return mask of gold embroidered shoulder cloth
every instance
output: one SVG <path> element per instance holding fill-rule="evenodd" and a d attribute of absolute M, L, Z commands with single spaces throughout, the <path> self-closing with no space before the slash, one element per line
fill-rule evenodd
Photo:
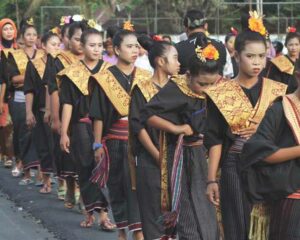
<path fill-rule="evenodd" d="M 238 83 L 234 80 L 227 81 L 211 87 L 205 90 L 205 91 L 218 108 L 222 114 L 229 125 L 233 133 L 248 127 L 253 123 L 258 124 L 260 123 L 266 111 L 269 106 L 276 98 L 285 94 L 287 87 L 286 85 L 266 78 L 263 79 L 261 94 L 260 92 L 260 97 L 256 104 L 255 108 L 253 108 L 248 98 Z"/>
<path fill-rule="evenodd" d="M 193 92 L 189 87 L 187 83 L 187 79 L 186 75 L 177 75 L 172 77 L 171 80 L 176 83 L 176 84 L 183 93 L 188 96 L 194 98 L 205 99 L 205 96 L 203 95 L 199 95 Z"/>
<path fill-rule="evenodd" d="M 152 83 L 151 78 L 147 79 L 146 78 L 143 80 L 138 82 L 136 85 L 140 90 L 147 102 L 151 101 L 149 100 L 160 90 Z"/>
<path fill-rule="evenodd" d="M 106 70 L 100 73 L 100 72 L 92 76 L 92 79 L 96 80 L 107 96 L 115 108 L 121 116 L 128 116 L 130 97 L 126 90 L 121 86 L 119 82 L 109 70 Z M 140 81 L 143 79 L 147 79 L 150 78 L 151 74 L 149 71 L 143 70 L 139 68 L 136 68 L 132 86 L 132 88 Z"/>
<path fill-rule="evenodd" d="M 57 54 L 57 57 L 61 62 L 65 68 L 70 65 L 77 62 L 78 61 L 80 60 L 75 56 L 77 55 L 75 55 L 69 51 L 61 51 L 61 52 Z"/>
<path fill-rule="evenodd" d="M 33 64 L 40 78 L 43 79 L 44 74 L 46 65 L 46 63 L 43 58 L 44 57 L 40 58 L 39 58 L 32 61 Z"/>
<path fill-rule="evenodd" d="M 4 56 L 7 58 L 10 52 L 12 52 L 17 51 L 15 49 L 11 48 L 4 48 L 6 49 L 2 49 L 1 52 L 3 52 Z"/>
<path fill-rule="evenodd" d="M 57 78 L 60 80 L 59 82 L 59 86 L 61 82 L 62 77 L 65 76 L 69 78 L 80 91 L 84 96 L 88 95 L 88 82 L 89 78 L 91 75 L 90 71 L 87 68 L 81 61 L 79 61 L 75 63 L 70 65 L 61 71 L 57 74 Z"/>
<path fill-rule="evenodd" d="M 18 69 L 21 75 L 24 75 L 25 73 L 26 67 L 29 60 L 26 54 L 23 49 L 19 49 L 12 52 L 9 52 L 9 53 L 14 59 L 16 63 Z"/>
<path fill-rule="evenodd" d="M 298 97 L 294 94 L 290 94 L 283 97 L 283 102 L 282 100 L 283 105 L 284 113 L 287 120 L 291 128 L 298 145 L 300 145 L 300 101 Z"/>
<path fill-rule="evenodd" d="M 282 72 L 284 72 L 288 74 L 292 75 L 294 71 L 294 67 L 293 63 L 285 56 L 283 55 L 272 59 L 271 62 Z"/>

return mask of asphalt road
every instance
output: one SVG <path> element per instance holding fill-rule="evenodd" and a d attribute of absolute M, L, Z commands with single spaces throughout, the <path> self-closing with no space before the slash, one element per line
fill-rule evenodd
<path fill-rule="evenodd" d="M 48 195 L 42 195 L 38 192 L 39 188 L 34 186 L 19 186 L 18 182 L 21 178 L 13 178 L 10 173 L 10 171 L 0 166 L 0 240 L 41 240 L 45 239 L 50 240 L 58 239 L 63 240 L 117 240 L 117 232 L 112 233 L 102 232 L 97 225 L 96 225 L 89 229 L 82 229 L 79 225 L 83 218 L 82 214 L 77 209 L 68 210 L 64 208 L 62 201 L 57 200 L 56 191 Z M 57 187 L 54 185 L 53 190 Z"/>

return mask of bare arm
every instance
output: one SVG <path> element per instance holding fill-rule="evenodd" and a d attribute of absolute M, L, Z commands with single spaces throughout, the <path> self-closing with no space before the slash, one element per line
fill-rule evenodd
<path fill-rule="evenodd" d="M 4 99 L 5 97 L 6 87 L 6 83 L 2 83 L 1 85 L 0 98 L 0 114 L 2 114 L 3 110 Z"/>
<path fill-rule="evenodd" d="M 52 121 L 52 129 L 57 132 L 61 131 L 60 130 L 60 126 L 59 111 L 60 104 L 59 101 L 58 91 L 54 91 L 50 96 L 50 105 Z"/>
<path fill-rule="evenodd" d="M 265 159 L 265 162 L 272 164 L 276 164 L 288 161 L 300 157 L 300 146 L 296 146 L 294 147 L 284 148 L 280 149 Z"/>
<path fill-rule="evenodd" d="M 70 153 L 69 146 L 70 148 L 70 143 L 68 135 L 68 131 L 72 114 L 73 106 L 69 104 L 64 104 L 63 107 L 62 116 L 61 133 L 61 140 L 60 142 L 62 150 L 68 153 Z"/>
<path fill-rule="evenodd" d="M 103 121 L 99 120 L 94 120 L 93 123 L 93 130 L 95 141 L 95 143 L 100 143 L 102 142 L 103 126 Z M 102 158 L 104 154 L 104 152 L 103 148 L 99 148 L 95 151 L 94 155 L 95 159 L 97 162 L 101 161 Z"/>
<path fill-rule="evenodd" d="M 148 125 L 158 129 L 177 135 L 182 134 L 187 135 L 191 135 L 193 134 L 193 130 L 191 128 L 188 124 L 180 125 L 176 125 L 162 118 L 155 115 L 153 116 L 152 116 L 148 119 L 147 124 L 150 124 Z"/>
<path fill-rule="evenodd" d="M 46 90 L 45 94 L 46 92 L 45 101 L 45 107 L 44 122 L 48 124 L 49 124 L 51 115 L 50 104 L 50 96 L 48 91 L 48 87 L 46 85 Z"/>
<path fill-rule="evenodd" d="M 157 162 L 158 166 L 159 164 L 159 151 L 153 143 L 149 135 L 145 129 L 143 129 L 139 132 L 138 137 L 139 140 L 145 148 Z"/>

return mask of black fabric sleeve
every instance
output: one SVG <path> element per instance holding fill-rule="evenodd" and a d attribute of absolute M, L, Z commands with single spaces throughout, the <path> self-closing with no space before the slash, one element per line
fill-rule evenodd
<path fill-rule="evenodd" d="M 105 94 L 101 88 L 98 84 L 95 84 L 95 86 L 92 92 L 90 99 L 91 102 L 90 105 L 89 117 L 93 120 L 100 120 L 105 121 L 105 109 L 107 109 L 107 104 L 109 104 L 107 100 L 107 98 Z"/>
<path fill-rule="evenodd" d="M 244 169 L 255 163 L 263 161 L 267 157 L 271 155 L 280 148 L 276 145 L 276 133 L 278 133 L 281 121 L 284 121 L 284 117 L 283 110 L 281 102 L 276 102 L 273 106 L 268 109 L 265 116 L 260 124 L 256 133 L 245 143 L 241 156 L 241 169 Z"/>
<path fill-rule="evenodd" d="M 143 124 L 141 123 L 140 114 L 141 111 L 144 107 L 146 103 L 146 101 L 143 95 L 138 87 L 136 86 L 133 90 L 131 96 L 131 100 L 129 112 L 129 122 L 130 128 L 132 132 L 134 135 L 138 135 L 140 131 L 144 128 L 145 128 Z"/>
<path fill-rule="evenodd" d="M 143 126 L 150 117 L 154 115 L 158 116 L 175 124 L 181 124 L 182 122 L 181 114 L 184 110 L 188 108 L 188 103 L 187 96 L 181 92 L 181 91 L 174 82 L 170 81 L 146 104 L 146 105 L 141 112 L 141 119 Z"/>
<path fill-rule="evenodd" d="M 29 61 L 27 65 L 25 73 L 24 86 L 24 92 L 25 94 L 30 93 L 35 93 L 35 87 L 34 80 L 35 82 L 34 73 L 35 70 L 33 65 L 32 62 Z"/>
<path fill-rule="evenodd" d="M 75 92 L 76 90 L 74 85 L 68 77 L 64 76 L 63 76 L 61 80 L 60 97 L 60 102 L 62 105 L 65 104 L 69 104 L 74 106 L 76 99 L 79 100 L 79 99 Z"/>
<path fill-rule="evenodd" d="M 207 98 L 207 117 L 205 127 L 204 140 L 204 144 L 208 150 L 209 149 L 216 145 L 222 144 L 223 143 L 226 132 L 227 129 L 228 131 L 228 126 L 223 116 L 218 109 L 211 99 Z"/>

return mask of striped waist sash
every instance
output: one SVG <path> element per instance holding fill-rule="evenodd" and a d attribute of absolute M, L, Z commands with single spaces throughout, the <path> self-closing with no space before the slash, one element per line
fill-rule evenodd
<path fill-rule="evenodd" d="M 92 176 L 90 179 L 91 182 L 98 184 L 100 188 L 104 188 L 106 184 L 108 179 L 110 166 L 110 161 L 109 152 L 107 148 L 106 141 L 111 139 L 116 140 L 120 140 L 127 141 L 128 139 L 128 121 L 126 120 L 118 120 L 117 122 L 112 125 L 111 129 L 109 129 L 108 133 L 102 140 L 103 148 L 105 153 L 103 157 L 98 163 L 92 172 Z"/>
<path fill-rule="evenodd" d="M 231 147 L 230 147 L 228 152 L 231 153 L 241 153 L 242 150 L 244 145 L 247 140 L 245 138 L 237 137 Z"/>

